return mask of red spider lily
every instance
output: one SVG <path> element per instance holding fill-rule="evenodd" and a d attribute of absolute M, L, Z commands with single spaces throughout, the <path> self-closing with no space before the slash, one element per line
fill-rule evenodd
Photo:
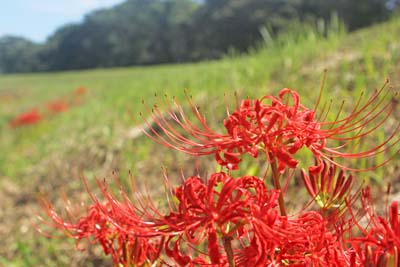
<path fill-rule="evenodd" d="M 14 128 L 22 126 L 35 124 L 41 121 L 43 118 L 41 114 L 38 110 L 39 109 L 31 109 L 31 110 L 20 114 L 13 120 L 9 123 L 10 127 Z"/>
<path fill-rule="evenodd" d="M 243 153 L 247 153 L 257 158 L 259 151 L 264 151 L 270 162 L 277 160 L 279 164 L 278 169 L 281 173 L 285 167 L 295 168 L 299 162 L 294 157 L 297 151 L 303 147 L 308 147 L 317 158 L 321 169 L 321 158 L 338 165 L 332 158 L 369 158 L 385 152 L 400 140 L 396 135 L 399 125 L 386 140 L 372 148 L 359 152 L 354 150 L 358 143 L 367 136 L 381 127 L 395 108 L 395 103 L 389 96 L 389 91 L 384 91 L 385 85 L 362 104 L 361 97 L 350 114 L 344 118 L 340 118 L 340 110 L 333 122 L 324 122 L 328 112 L 322 111 L 318 119 L 316 115 L 316 110 L 318 105 L 312 110 L 302 105 L 298 94 L 293 90 L 285 88 L 280 92 L 278 97 L 267 96 L 254 100 L 243 100 L 241 104 L 223 123 L 228 133 L 224 134 L 217 133 L 208 126 L 203 116 L 189 98 L 189 103 L 196 118 L 200 124 L 198 126 L 191 122 L 185 114 L 181 105 L 166 101 L 171 110 L 167 112 L 168 119 L 156 105 L 152 113 L 152 118 L 157 127 L 153 127 L 150 122 L 146 122 L 148 130 L 144 129 L 145 133 L 155 141 L 163 145 L 194 155 L 202 155 L 215 154 L 217 163 L 230 169 L 237 169 Z M 342 143 L 338 146 L 332 147 L 327 146 L 327 141 L 338 141 Z M 190 137 L 174 128 L 173 123 L 183 129 Z M 287 95 L 291 99 L 292 104 L 288 102 Z M 159 128 L 164 134 L 159 134 Z M 348 169 L 352 168 L 341 166 Z"/>
<path fill-rule="evenodd" d="M 260 178 L 247 176 L 235 179 L 230 177 L 224 173 L 217 173 L 210 176 L 206 185 L 202 180 L 197 177 L 192 177 L 186 180 L 184 185 L 176 189 L 175 196 L 179 202 L 178 210 L 170 212 L 166 219 L 167 223 L 171 226 L 173 231 L 181 231 L 186 241 L 193 245 L 198 245 L 206 240 L 208 245 L 208 250 L 206 254 L 209 256 L 211 264 L 223 264 L 227 259 L 222 252 L 224 250 L 228 253 L 234 253 L 235 248 L 229 248 L 228 240 L 243 239 L 242 243 L 251 233 L 250 225 L 255 212 L 259 212 L 264 211 L 264 215 L 272 224 L 277 214 L 276 208 L 278 192 L 274 191 L 268 192 Z M 226 240 L 221 244 L 217 240 Z M 275 230 L 271 229 L 271 236 Z"/>
<path fill-rule="evenodd" d="M 113 260 L 114 266 L 118 267 L 123 266 L 129 267 L 133 265 L 136 266 L 144 266 L 153 262 L 158 259 L 164 242 L 163 237 L 157 238 L 145 238 L 138 236 L 132 229 L 129 233 L 123 232 L 110 221 L 107 213 L 112 213 L 110 203 L 104 205 L 96 203 L 88 207 L 86 215 L 76 218 L 67 209 L 70 221 L 66 221 L 58 215 L 47 201 L 43 200 L 43 206 L 45 211 L 52 220 L 51 226 L 59 229 L 63 231 L 65 236 L 77 240 L 77 247 L 81 240 L 87 239 L 93 244 L 99 244 L 106 255 L 111 255 Z"/>
<path fill-rule="evenodd" d="M 350 239 L 348 241 L 362 257 L 365 264 L 365 266 L 388 267 L 396 267 L 400 266 L 400 215 L 398 207 L 398 202 L 394 201 L 389 208 L 389 215 L 387 219 L 376 215 L 372 205 L 370 188 L 368 187 L 362 191 L 362 197 L 363 211 L 367 212 L 368 223 L 366 227 L 363 226 L 358 223 L 357 225 L 363 236 Z"/>
<path fill-rule="evenodd" d="M 63 112 L 67 110 L 69 106 L 67 102 L 63 100 L 55 100 L 57 101 L 53 101 L 46 104 L 46 108 L 50 111 L 56 113 Z"/>

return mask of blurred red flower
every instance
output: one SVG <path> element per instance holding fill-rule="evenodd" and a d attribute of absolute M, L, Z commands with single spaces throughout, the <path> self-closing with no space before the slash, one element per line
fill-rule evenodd
<path fill-rule="evenodd" d="M 62 100 L 57 100 L 49 102 L 46 105 L 47 110 L 49 110 L 51 112 L 57 113 L 66 111 L 69 107 L 68 103 L 66 101 Z"/>
<path fill-rule="evenodd" d="M 42 114 L 40 113 L 38 109 L 34 108 L 29 111 L 19 114 L 18 116 L 9 123 L 10 127 L 14 128 L 22 126 L 35 124 L 42 120 L 43 118 Z"/>
<path fill-rule="evenodd" d="M 81 96 L 87 93 L 87 89 L 88 88 L 81 86 L 79 87 L 74 90 L 74 95 L 77 96 Z"/>

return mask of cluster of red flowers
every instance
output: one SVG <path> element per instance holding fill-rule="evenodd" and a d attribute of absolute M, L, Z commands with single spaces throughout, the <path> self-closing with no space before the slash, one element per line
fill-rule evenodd
<path fill-rule="evenodd" d="M 147 196 L 140 193 L 132 178 L 134 192 L 130 198 L 117 181 L 121 194 L 117 196 L 99 179 L 98 185 L 103 197 L 102 201 L 93 195 L 84 183 L 94 203 L 88 207 L 86 215 L 76 218 L 71 215 L 64 221 L 45 199 L 42 206 L 51 220 L 50 224 L 78 240 L 88 239 L 101 245 L 105 254 L 111 254 L 115 266 L 244 266 L 258 267 L 281 266 L 359 266 L 400 267 L 400 217 L 397 201 L 391 203 L 386 217 L 379 217 L 373 209 L 370 187 L 354 189 L 354 177 L 345 173 L 354 169 L 338 162 L 338 158 L 369 158 L 381 153 L 396 150 L 398 124 L 382 143 L 364 151 L 356 151 L 356 144 L 382 125 L 395 108 L 394 102 L 383 88 L 374 94 L 363 104 L 359 101 L 347 117 L 341 118 L 338 114 L 333 122 L 325 122 L 328 110 L 316 117 L 318 103 L 312 111 L 300 103 L 300 98 L 295 91 L 283 88 L 278 97 L 268 96 L 255 100 L 246 100 L 223 122 L 228 133 L 220 134 L 212 130 L 194 105 L 188 100 L 200 126 L 190 121 L 179 104 L 175 102 L 167 120 L 156 106 L 153 116 L 157 129 L 149 124 L 146 134 L 159 143 L 196 156 L 215 154 L 216 160 L 226 171 L 211 174 L 204 179 L 199 176 L 186 177 L 180 186 L 174 188 L 167 183 L 165 208 L 159 207 Z M 285 207 L 285 190 L 281 189 L 282 174 L 289 169 L 295 169 L 300 159 L 295 157 L 298 150 L 303 147 L 308 149 L 314 154 L 317 164 L 301 171 L 301 177 L 310 196 L 310 203 L 293 214 L 287 214 Z M 251 176 L 234 177 L 231 170 L 239 168 L 242 154 L 247 153 L 258 158 L 260 150 L 266 157 L 266 163 L 270 165 L 271 176 L 275 189 L 270 189 L 265 185 L 268 179 Z M 399 154 L 398 150 L 382 163 L 366 169 L 377 168 Z M 333 141 L 338 141 L 339 145 L 332 147 L 327 145 Z M 176 125 L 184 129 L 186 133 L 174 129 Z"/>
<path fill-rule="evenodd" d="M 78 87 L 80 88 L 75 89 L 72 96 L 66 99 L 60 99 L 51 101 L 45 104 L 46 112 L 41 112 L 38 108 L 34 108 L 28 111 L 21 113 L 15 118 L 9 122 L 10 127 L 14 128 L 24 126 L 35 124 L 41 121 L 48 115 L 54 115 L 54 114 L 66 111 L 71 105 L 75 104 L 80 103 L 82 96 L 86 93 L 87 89 L 83 87 Z"/>

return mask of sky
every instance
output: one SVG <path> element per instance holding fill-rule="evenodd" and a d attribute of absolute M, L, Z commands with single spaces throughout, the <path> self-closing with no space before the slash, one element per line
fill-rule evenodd
<path fill-rule="evenodd" d="M 24 37 L 36 42 L 44 42 L 48 36 L 52 34 L 57 28 L 67 23 L 80 22 L 88 12 L 101 8 L 110 7 L 125 1 L 123 0 L 6 0 L 1 2 L 0 13 L 0 37 L 6 35 L 15 35 Z"/>

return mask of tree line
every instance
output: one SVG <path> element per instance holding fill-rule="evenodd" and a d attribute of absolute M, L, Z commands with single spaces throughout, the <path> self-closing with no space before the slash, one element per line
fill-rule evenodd
<path fill-rule="evenodd" d="M 109 9 L 101 9 L 88 14 L 82 23 L 65 25 L 56 30 L 42 45 L 20 37 L 8 36 L 0 38 L 0 73 L 54 71 L 82 69 L 183 62 L 190 62 L 221 57 L 230 50 L 245 52 L 263 40 L 263 30 L 268 29 L 268 34 L 276 34 L 290 27 L 295 23 L 313 23 L 318 19 L 327 21 L 334 12 L 351 31 L 387 19 L 397 10 L 398 0 L 241 0 L 126 0 L 125 2 Z"/>

